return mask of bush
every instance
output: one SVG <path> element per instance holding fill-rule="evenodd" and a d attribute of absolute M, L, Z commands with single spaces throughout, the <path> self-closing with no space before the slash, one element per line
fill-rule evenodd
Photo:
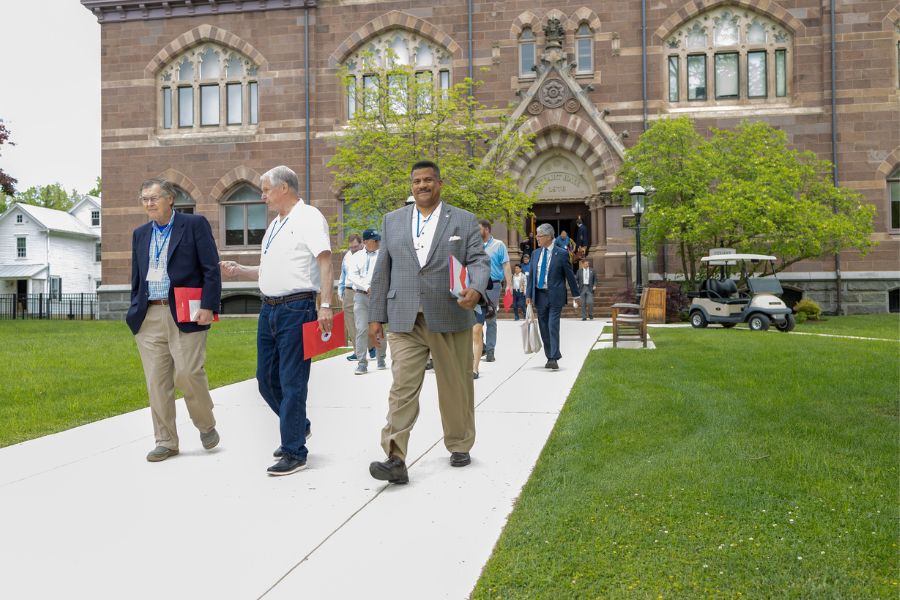
<path fill-rule="evenodd" d="M 691 301 L 683 291 L 681 285 L 675 282 L 661 281 L 657 281 L 649 284 L 646 288 L 662 288 L 666 290 L 666 323 L 672 323 L 686 320 L 686 314 Z M 634 287 L 628 287 L 622 292 L 614 297 L 614 302 L 637 303 L 636 294 Z"/>
<path fill-rule="evenodd" d="M 806 313 L 797 313 L 795 316 L 796 323 L 799 324 L 804 323 L 808 318 Z"/>
<path fill-rule="evenodd" d="M 811 320 L 819 320 L 822 310 L 819 304 L 812 299 L 804 298 L 797 303 L 794 307 L 794 310 L 798 318 L 798 322 L 802 322 L 808 319 Z M 802 313 L 803 317 L 799 317 Z"/>

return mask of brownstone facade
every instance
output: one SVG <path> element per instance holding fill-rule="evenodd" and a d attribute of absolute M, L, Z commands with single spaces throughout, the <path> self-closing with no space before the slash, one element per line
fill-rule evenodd
<path fill-rule="evenodd" d="M 426 0 L 209 0 L 131 1 L 81 0 L 102 23 L 102 157 L 105 314 L 112 316 L 122 312 L 130 274 L 131 231 L 146 219 L 136 199 L 141 180 L 162 174 L 178 185 L 213 226 L 223 258 L 255 263 L 259 246 L 225 244 L 225 197 L 240 184 L 259 187 L 259 175 L 277 164 L 288 164 L 309 185 L 311 201 L 333 220 L 341 213 L 340 199 L 327 165 L 350 109 L 337 75 L 339 66 L 367 44 L 397 30 L 442 50 L 452 82 L 461 81 L 472 69 L 484 83 L 478 98 L 488 106 L 514 105 L 537 135 L 535 150 L 511 166 L 524 187 L 548 180 L 537 216 L 564 226 L 580 213 L 590 227 L 591 255 L 602 277 L 621 277 L 634 234 L 622 226 L 623 208 L 610 205 L 609 197 L 624 150 L 643 130 L 641 1 L 603 2 L 584 0 L 473 0 L 471 16 L 465 0 L 441 3 Z M 663 0 L 647 3 L 646 119 L 689 114 L 700 129 L 733 127 L 745 118 L 762 119 L 786 131 L 792 144 L 832 160 L 830 2 L 807 0 Z M 840 185 L 857 190 L 879 209 L 874 235 L 880 244 L 864 258 L 851 251 L 840 256 L 842 312 L 885 311 L 900 284 L 900 230 L 892 227 L 889 179 L 900 165 L 900 7 L 894 0 L 835 2 L 837 162 Z M 223 109 L 219 126 L 182 128 L 165 98 L 163 72 L 188 51 L 205 43 L 245 63 L 242 108 L 237 108 L 236 123 L 226 125 L 227 99 L 214 100 Z M 837 293 L 834 256 L 795 264 L 785 282 L 836 311 Z M 732 51 L 737 83 L 724 76 L 730 63 L 713 48 L 691 47 L 702 33 L 712 46 L 722 21 L 734 20 L 739 37 Z M 658 256 L 646 264 L 652 277 L 676 271 L 674 258 Z M 536 71 L 522 72 L 522 44 L 533 34 Z M 253 293 L 252 283 L 228 283 L 224 295 Z M 498 231 L 514 250 L 518 233 Z M 702 82 L 696 71 L 705 52 L 707 64 Z M 195 85 L 197 111 L 207 110 Z M 762 40 L 756 50 L 745 42 L 755 36 Z M 308 119 L 305 110 L 307 83 L 310 89 Z M 735 93 L 718 95 L 731 84 Z"/>

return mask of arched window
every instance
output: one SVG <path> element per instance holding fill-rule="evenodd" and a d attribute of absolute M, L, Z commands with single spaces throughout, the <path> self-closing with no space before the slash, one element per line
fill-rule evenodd
<path fill-rule="evenodd" d="M 593 33 L 586 22 L 582 22 L 576 32 L 575 38 L 576 60 L 576 74 L 589 74 L 593 73 Z"/>
<path fill-rule="evenodd" d="M 736 11 L 732 8 L 724 7 L 700 15 L 685 23 L 666 40 L 666 57 L 667 99 L 671 103 L 702 101 L 713 103 L 720 101 L 777 101 L 788 96 L 790 80 L 788 54 L 792 49 L 791 35 L 782 26 L 763 16 L 746 11 Z"/>
<path fill-rule="evenodd" d="M 158 80 L 161 97 L 159 115 L 159 128 L 164 131 L 204 131 L 214 129 L 233 129 L 258 124 L 258 95 L 257 66 L 247 57 L 231 49 L 210 43 L 206 43 L 186 51 L 172 59 L 159 73 Z"/>
<path fill-rule="evenodd" d="M 533 69 L 536 63 L 535 38 L 531 28 L 525 27 L 519 35 L 518 43 L 519 47 L 519 77 L 534 77 L 536 75 Z"/>
<path fill-rule="evenodd" d="M 179 187 L 176 186 L 176 194 L 173 207 L 176 212 L 188 214 L 194 214 L 196 204 L 193 198 L 189 194 Z"/>
<path fill-rule="evenodd" d="M 262 202 L 260 190 L 250 184 L 242 183 L 231 189 L 224 197 L 222 201 L 224 207 L 225 241 L 225 246 L 259 246 L 262 242 L 267 225 L 267 216 L 266 205 Z"/>
<path fill-rule="evenodd" d="M 900 165 L 887 177 L 887 183 L 890 205 L 890 225 L 891 229 L 900 229 Z"/>
<path fill-rule="evenodd" d="M 345 84 L 347 118 L 353 118 L 359 109 L 369 112 L 381 109 L 404 115 L 414 106 L 420 114 L 431 111 L 433 97 L 436 92 L 446 95 L 451 83 L 451 59 L 449 51 L 443 47 L 412 32 L 405 30 L 393 30 L 384 33 L 371 41 L 344 61 L 346 72 Z M 415 94 L 410 94 L 410 82 L 415 82 Z M 383 82 L 381 77 L 383 71 L 388 71 Z"/>

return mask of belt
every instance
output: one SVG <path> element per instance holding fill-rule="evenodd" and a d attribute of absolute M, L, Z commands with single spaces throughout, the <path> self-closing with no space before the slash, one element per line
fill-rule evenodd
<path fill-rule="evenodd" d="M 168 306 L 170 302 L 166 299 L 157 299 L 155 300 L 149 300 L 148 304 L 153 305 L 159 305 Z"/>
<path fill-rule="evenodd" d="M 315 292 L 309 291 L 307 292 L 303 292 L 280 297 L 274 297 L 262 296 L 262 301 L 269 305 L 276 305 L 283 304 L 288 302 L 304 300 L 315 300 Z"/>

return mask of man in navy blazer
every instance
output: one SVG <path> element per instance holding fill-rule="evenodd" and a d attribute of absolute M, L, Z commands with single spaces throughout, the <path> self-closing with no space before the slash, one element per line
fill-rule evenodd
<path fill-rule="evenodd" d="M 527 281 L 526 302 L 535 306 L 543 345 L 547 361 L 545 368 L 558 370 L 558 361 L 561 357 L 559 349 L 560 339 L 559 334 L 561 310 L 567 303 L 566 283 L 568 283 L 574 298 L 578 296 L 578 285 L 570 264 L 568 252 L 554 243 L 554 228 L 546 223 L 538 227 L 536 233 L 537 248 L 532 252 L 531 273 Z"/>
<path fill-rule="evenodd" d="M 200 432 L 201 443 L 208 451 L 219 443 L 204 364 L 207 333 L 220 302 L 221 278 L 216 247 L 209 223 L 204 217 L 174 212 L 175 187 L 165 179 L 150 179 L 141 185 L 140 200 L 150 220 L 133 231 L 131 290 L 131 301 L 126 320 L 135 337 L 144 369 L 157 447 L 146 456 L 149 462 L 159 462 L 179 453 L 175 408 L 175 386 L 182 390 L 190 417 Z M 174 287 L 201 288 L 200 308 L 194 315 L 196 322 L 177 323 Z"/>

